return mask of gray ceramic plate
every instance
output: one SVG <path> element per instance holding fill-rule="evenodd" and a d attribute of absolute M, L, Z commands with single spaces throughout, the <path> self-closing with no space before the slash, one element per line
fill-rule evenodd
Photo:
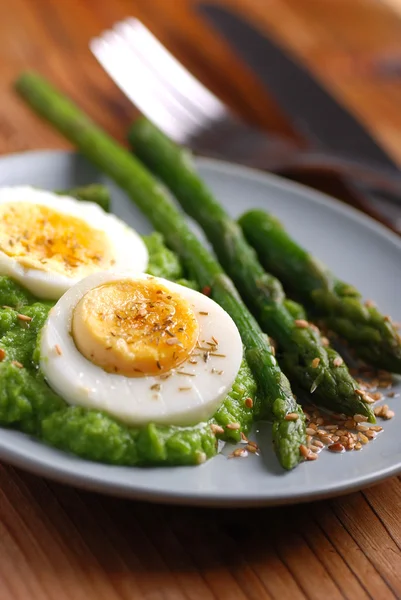
<path fill-rule="evenodd" d="M 223 453 L 201 467 L 186 468 L 148 469 L 113 467 L 84 461 L 45 446 L 26 436 L 9 430 L 0 430 L 0 459 L 35 473 L 85 488 L 133 498 L 189 504 L 230 506 L 292 503 L 336 495 L 360 488 L 401 472 L 401 439 L 398 428 L 399 418 L 397 414 L 395 418 L 385 424 L 385 432 L 361 451 L 340 455 L 323 452 L 316 462 L 301 465 L 293 472 L 285 473 L 280 469 L 272 451 L 268 424 L 254 434 L 262 449 L 262 456 L 228 460 Z M 384 312 L 392 315 L 397 321 L 401 321 L 401 240 L 381 226 L 351 209 L 319 193 L 272 176 L 210 160 L 202 160 L 198 163 L 201 174 L 230 213 L 235 217 L 250 207 L 265 207 L 281 218 L 293 236 L 326 263 L 341 277 L 355 284 L 367 297 L 375 299 Z M 0 159 L 0 185 L 28 184 L 51 189 L 104 180 L 103 176 L 83 159 L 75 154 L 49 151 L 20 154 Z M 142 233 L 150 231 L 149 225 L 125 196 L 111 183 L 113 193 L 113 211 Z M 396 410 L 399 400 L 388 401 Z"/>

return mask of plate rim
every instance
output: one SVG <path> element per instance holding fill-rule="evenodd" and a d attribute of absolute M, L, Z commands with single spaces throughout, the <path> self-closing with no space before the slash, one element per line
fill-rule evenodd
<path fill-rule="evenodd" d="M 267 506 L 300 503 L 319 500 L 359 490 L 401 473 L 401 461 L 371 474 L 351 477 L 340 484 L 333 484 L 321 490 L 293 492 L 289 490 L 275 495 L 233 495 L 198 490 L 187 492 L 137 488 L 122 482 L 109 481 L 104 478 L 72 471 L 72 467 L 56 465 L 54 461 L 27 455 L 0 440 L 0 459 L 12 465 L 40 476 L 48 477 L 54 480 L 84 489 L 115 496 L 153 502 L 210 507 L 240 507 Z M 367 215 L 331 196 L 308 187 L 273 174 L 249 167 L 210 158 L 195 158 L 195 164 L 210 170 L 217 174 L 222 173 L 229 176 L 245 178 L 289 193 L 293 195 L 308 196 L 312 201 L 322 206 L 327 206 L 332 210 L 380 235 L 401 251 L 401 237 L 385 226 Z M 57 155 L 63 158 L 79 156 L 86 160 L 83 155 L 73 150 L 53 149 L 38 149 L 12 153 L 0 156 L 0 168 L 9 161 L 17 161 L 29 156 L 53 157 Z M 44 445 L 51 455 L 61 451 Z M 103 465 L 117 470 L 118 466 Z M 24 435 L 19 432 L 7 429 L 18 435 Z"/>

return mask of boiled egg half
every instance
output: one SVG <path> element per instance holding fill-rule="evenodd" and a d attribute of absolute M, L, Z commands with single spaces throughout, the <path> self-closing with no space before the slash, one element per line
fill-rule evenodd
<path fill-rule="evenodd" d="M 0 188 L 0 275 L 6 275 L 20 283 L 38 298 L 57 299 L 70 287 L 91 273 L 117 269 L 128 269 L 139 272 L 145 271 L 148 263 L 148 255 L 146 247 L 140 236 L 115 216 L 107 213 L 99 206 L 91 202 L 83 202 L 67 196 L 60 196 L 50 192 L 27 187 Z"/>
<path fill-rule="evenodd" d="M 105 272 L 90 275 L 68 290 L 51 310 L 41 335 L 40 348 L 40 366 L 49 385 L 69 403 L 103 411 L 128 424 L 139 425 L 151 422 L 164 424 L 183 425 L 195 424 L 212 416 L 231 387 L 239 370 L 242 357 L 242 342 L 236 326 L 229 315 L 210 298 L 198 292 L 167 280 L 143 274 Z"/>

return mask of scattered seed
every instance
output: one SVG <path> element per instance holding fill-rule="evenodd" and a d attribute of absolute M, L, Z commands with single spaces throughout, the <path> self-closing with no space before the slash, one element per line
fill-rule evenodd
<path fill-rule="evenodd" d="M 365 416 L 360 414 L 355 414 L 353 417 L 353 418 L 356 423 L 367 422 L 368 420 L 369 419 Z"/>
<path fill-rule="evenodd" d="M 310 451 L 306 457 L 308 461 L 312 461 L 317 459 L 318 458 L 318 454 L 311 451 Z"/>
<path fill-rule="evenodd" d="M 322 426 L 324 423 L 324 419 L 320 417 L 319 416 L 316 420 L 316 424 L 319 426 Z"/>
<path fill-rule="evenodd" d="M 317 357 L 313 359 L 311 364 L 312 368 L 317 368 L 320 362 L 320 358 Z"/>
<path fill-rule="evenodd" d="M 224 428 L 219 425 L 215 424 L 211 424 L 210 426 L 213 433 L 218 434 L 223 434 L 224 432 Z"/>
<path fill-rule="evenodd" d="M 299 416 L 297 413 L 290 413 L 286 415 L 285 418 L 286 421 L 294 421 L 298 420 Z"/>
<path fill-rule="evenodd" d="M 253 407 L 253 399 L 249 397 L 245 399 L 245 403 L 246 407 L 251 408 Z"/>
<path fill-rule="evenodd" d="M 367 394 L 363 397 L 363 401 L 368 404 L 374 404 L 375 402 L 375 400 L 369 395 Z"/>
<path fill-rule="evenodd" d="M 363 444 L 367 444 L 369 441 L 368 437 L 363 433 L 361 432 L 358 433 L 358 438 L 361 443 Z"/>
<path fill-rule="evenodd" d="M 354 429 L 356 424 L 355 425 L 355 421 L 352 419 L 353 420 L 348 420 L 344 422 L 343 426 L 347 429 Z"/>
<path fill-rule="evenodd" d="M 309 326 L 309 322 L 303 319 L 296 319 L 295 322 L 296 327 L 301 328 L 308 328 Z"/>
<path fill-rule="evenodd" d="M 312 440 L 312 436 L 311 435 L 307 435 L 306 437 L 306 441 L 308 445 L 309 445 Z"/>
<path fill-rule="evenodd" d="M 27 315 L 21 314 L 17 314 L 17 318 L 22 321 L 25 322 L 31 322 L 33 318 Z"/>
<path fill-rule="evenodd" d="M 245 449 L 249 452 L 256 454 L 257 453 L 257 449 L 253 446 L 249 444 L 248 443 L 245 447 Z"/>
<path fill-rule="evenodd" d="M 332 435 L 332 440 L 334 443 L 338 442 L 340 438 L 339 437 L 338 435 L 334 435 L 333 437 Z"/>
<path fill-rule="evenodd" d="M 240 457 L 247 457 L 248 455 L 248 453 L 246 449 L 244 448 L 239 448 L 235 450 L 229 455 L 229 458 Z"/>
<path fill-rule="evenodd" d="M 211 287 L 209 286 L 204 286 L 202 289 L 202 293 L 207 296 L 210 296 L 211 291 Z"/>
<path fill-rule="evenodd" d="M 238 423 L 230 423 L 226 425 L 226 428 L 232 430 L 239 430 L 241 427 L 242 426 Z"/>
<path fill-rule="evenodd" d="M 176 373 L 177 375 L 181 375 L 193 377 L 195 376 L 195 374 L 181 371 L 177 371 Z"/>
<path fill-rule="evenodd" d="M 338 430 L 338 426 L 334 424 L 332 425 L 326 425 L 325 428 L 327 431 L 336 431 Z"/>
<path fill-rule="evenodd" d="M 54 349 L 57 355 L 61 356 L 62 355 L 62 351 L 60 346 L 58 345 L 60 344 L 56 344 L 54 347 Z"/>
<path fill-rule="evenodd" d="M 17 367 L 18 368 L 23 368 L 23 364 L 18 361 L 15 360 L 11 361 L 11 363 L 12 365 Z"/>
<path fill-rule="evenodd" d="M 356 389 L 355 391 L 357 395 L 362 396 L 360 397 L 364 397 L 366 393 L 365 391 L 360 389 Z"/>
<path fill-rule="evenodd" d="M 343 359 L 340 357 L 336 357 L 333 361 L 333 366 L 336 367 L 340 367 L 343 363 Z"/>
<path fill-rule="evenodd" d="M 325 436 L 327 435 L 327 431 L 325 430 L 319 429 L 316 431 L 317 435 L 321 436 Z"/>
<path fill-rule="evenodd" d="M 313 452 L 319 452 L 321 448 L 313 444 L 312 443 L 309 447 L 312 453 Z"/>
<path fill-rule="evenodd" d="M 398 397 L 399 397 L 400 394 L 397 393 L 393 391 L 387 393 L 387 397 L 391 398 Z"/>
<path fill-rule="evenodd" d="M 384 430 L 383 429 L 381 426 L 370 425 L 372 426 L 369 426 L 369 429 L 375 432 L 379 432 Z"/>
<path fill-rule="evenodd" d="M 258 449 L 259 449 L 259 448 L 256 442 L 250 440 L 248 441 L 249 445 L 250 445 Z"/>
<path fill-rule="evenodd" d="M 317 425 L 315 423 L 311 423 L 307 426 L 312 429 L 316 432 L 317 430 Z"/>
<path fill-rule="evenodd" d="M 367 431 L 368 427 L 364 425 L 357 425 L 356 428 L 356 430 L 360 432 L 364 432 Z"/>
<path fill-rule="evenodd" d="M 382 418 L 385 418 L 383 419 L 388 420 L 394 417 L 395 415 L 394 411 L 390 410 L 388 410 L 383 413 Z"/>
<path fill-rule="evenodd" d="M 369 395 L 373 400 L 378 401 L 382 400 L 383 398 L 383 394 L 380 392 L 376 392 L 374 393 L 370 393 Z"/>
<path fill-rule="evenodd" d="M 359 442 L 357 442 L 354 446 L 354 450 L 358 451 L 362 448 L 362 444 Z"/>
<path fill-rule="evenodd" d="M 331 452 L 338 453 L 344 452 L 345 448 L 344 447 L 341 443 L 335 443 L 330 445 L 329 444 L 328 448 Z"/>
<path fill-rule="evenodd" d="M 300 452 L 303 457 L 306 458 L 307 458 L 308 454 L 309 454 L 309 450 L 305 445 L 301 444 L 299 447 Z"/>
<path fill-rule="evenodd" d="M 316 447 L 321 448 L 325 447 L 324 446 L 323 442 L 321 440 L 317 440 L 317 439 L 313 441 L 313 445 Z"/>
<path fill-rule="evenodd" d="M 312 436 L 314 436 L 316 432 L 315 429 L 310 428 L 312 427 L 307 427 L 306 430 L 306 434 Z"/>
<path fill-rule="evenodd" d="M 363 434 L 369 439 L 374 439 L 376 437 L 376 433 L 374 432 L 369 429 Z"/>
<path fill-rule="evenodd" d="M 179 343 L 179 339 L 176 337 L 170 337 L 170 338 L 166 340 L 166 344 L 169 345 L 175 345 Z"/>
<path fill-rule="evenodd" d="M 242 432 L 241 433 L 241 439 L 246 442 L 248 442 L 249 441 L 246 435 Z"/>

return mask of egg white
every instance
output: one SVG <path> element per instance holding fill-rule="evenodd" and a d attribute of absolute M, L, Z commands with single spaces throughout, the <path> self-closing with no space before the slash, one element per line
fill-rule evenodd
<path fill-rule="evenodd" d="M 68 290 L 51 310 L 41 335 L 40 348 L 40 366 L 49 385 L 70 404 L 103 411 L 130 425 L 142 425 L 150 422 L 175 425 L 188 425 L 207 420 L 213 415 L 232 386 L 241 364 L 243 349 L 238 329 L 229 315 L 214 301 L 201 293 L 161 278 L 154 278 L 174 293 L 179 294 L 190 303 L 198 320 L 200 332 L 199 342 L 210 340 L 213 335 L 218 341 L 218 353 L 225 357 L 210 356 L 206 363 L 201 355 L 196 358 L 198 364 L 182 363 L 166 380 L 161 376 L 148 376 L 141 378 L 132 378 L 121 375 L 108 373 L 85 358 L 78 350 L 70 333 L 74 308 L 87 291 L 109 281 L 128 279 L 144 279 L 152 277 L 144 274 L 102 272 L 90 275 Z M 161 385 L 160 392 L 151 391 L 151 386 L 157 383 Z M 178 375 L 177 370 L 194 375 Z M 178 390 L 189 386 L 190 390 Z M 208 315 L 199 315 L 205 311 Z"/>
<path fill-rule="evenodd" d="M 129 269 L 136 272 L 144 272 L 148 265 L 148 251 L 142 239 L 136 232 L 115 216 L 107 213 L 99 206 L 93 202 L 80 201 L 68 196 L 60 196 L 48 191 L 40 190 L 27 186 L 7 187 L 0 188 L 0 204 L 21 202 L 45 206 L 51 208 L 59 213 L 79 218 L 94 229 L 101 230 L 106 234 L 115 261 L 112 270 L 124 270 Z M 17 281 L 37 297 L 56 300 L 67 290 L 78 282 L 81 278 L 26 267 L 19 264 L 18 260 L 0 251 L 0 275 L 5 275 Z"/>

